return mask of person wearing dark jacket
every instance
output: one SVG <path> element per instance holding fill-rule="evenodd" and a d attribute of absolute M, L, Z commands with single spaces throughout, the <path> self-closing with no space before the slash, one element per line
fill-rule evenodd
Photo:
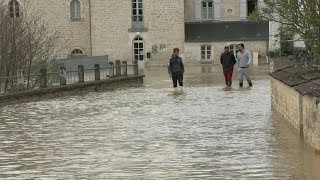
<path fill-rule="evenodd" d="M 225 81 L 226 85 L 230 87 L 232 84 L 232 78 L 234 65 L 236 64 L 236 60 L 234 55 L 229 51 L 229 46 L 225 46 L 224 50 L 224 54 L 223 52 L 220 58 L 220 61 L 222 65 L 225 78 Z"/>
<path fill-rule="evenodd" d="M 179 50 L 178 48 L 174 48 L 172 57 L 170 59 L 168 68 L 168 72 L 170 76 L 171 78 L 172 76 L 173 86 L 175 88 L 176 88 L 179 81 L 179 86 L 183 86 L 183 81 L 184 67 L 183 62 L 181 57 L 179 57 Z"/>

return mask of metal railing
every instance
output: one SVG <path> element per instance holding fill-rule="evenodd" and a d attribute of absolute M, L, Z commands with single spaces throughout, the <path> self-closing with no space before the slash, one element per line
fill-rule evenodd
<path fill-rule="evenodd" d="M 61 67 L 55 72 L 47 72 L 47 69 L 40 69 L 39 73 L 35 74 L 28 75 L 24 75 L 23 71 L 17 71 L 17 76 L 5 77 L 0 77 L 0 94 L 10 93 L 20 91 L 31 89 L 46 88 L 56 86 L 62 86 L 80 83 L 96 81 L 105 80 L 119 77 L 123 77 L 133 75 L 138 75 L 138 68 L 137 64 L 127 64 L 127 61 L 122 61 L 118 60 L 114 63 L 110 62 L 108 68 L 100 68 L 100 64 L 95 64 L 93 69 L 85 69 L 83 65 L 79 65 L 77 71 L 67 71 L 66 67 Z"/>

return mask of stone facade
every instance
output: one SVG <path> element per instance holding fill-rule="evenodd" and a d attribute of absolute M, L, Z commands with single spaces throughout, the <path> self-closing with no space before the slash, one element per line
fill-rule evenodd
<path fill-rule="evenodd" d="M 260 56 L 261 57 L 258 57 L 262 59 L 266 57 L 268 42 L 264 41 L 249 41 L 245 42 L 241 41 L 234 41 L 232 42 L 217 42 L 189 43 L 185 43 L 185 56 L 187 57 L 187 61 L 190 62 L 201 62 L 201 46 L 205 45 L 207 46 L 211 46 L 212 50 L 212 62 L 216 64 L 219 63 L 220 59 L 220 55 L 224 52 L 224 46 L 229 45 L 236 45 L 240 43 L 244 43 L 246 49 L 250 50 L 252 52 L 258 52 Z"/>
<path fill-rule="evenodd" d="M 56 28 L 61 30 L 64 36 L 62 53 L 60 57 L 68 57 L 73 49 L 81 49 L 85 55 L 92 56 L 108 55 L 110 61 L 114 61 L 118 59 L 125 60 L 129 62 L 133 62 L 133 39 L 138 36 L 143 39 L 144 45 L 143 55 L 145 61 L 150 65 L 164 65 L 172 53 L 172 49 L 176 47 L 180 48 L 181 53 L 185 54 L 187 60 L 191 62 L 196 62 L 200 61 L 200 43 L 185 43 L 185 22 L 191 22 L 195 21 L 195 0 L 143 0 L 143 8 L 144 28 L 140 29 L 136 29 L 132 28 L 132 0 L 78 0 L 81 4 L 81 18 L 76 20 L 72 20 L 70 14 L 70 4 L 72 0 L 57 0 L 53 1 L 45 0 L 18 0 L 22 6 L 28 4 L 25 8 L 34 12 L 41 16 L 48 23 L 50 28 Z M 240 21 L 240 0 L 214 0 L 214 2 L 220 2 L 220 21 Z M 257 41 L 251 41 L 249 42 L 244 42 L 250 50 L 259 52 L 262 57 L 265 56 L 268 46 L 265 42 Z M 222 51 L 225 44 L 238 43 L 240 42 L 210 42 L 214 49 L 214 55 L 213 60 L 216 61 Z"/>
<path fill-rule="evenodd" d="M 184 49 L 184 8 L 180 6 L 183 4 L 183 0 L 160 0 L 147 0 L 143 1 L 145 19 L 144 24 L 145 30 L 129 30 L 132 28 L 131 15 L 131 1 L 125 0 L 119 0 L 97 1 L 92 0 L 92 8 L 94 12 L 102 12 L 92 14 L 93 32 L 93 55 L 99 55 L 108 54 L 110 59 L 110 60 L 123 59 L 131 60 L 133 55 L 133 39 L 139 34 L 144 41 L 145 49 L 144 54 L 151 52 L 151 59 L 145 58 L 151 64 L 164 63 L 172 53 L 172 49 L 176 47 L 180 48 L 183 53 Z M 162 43 L 166 48 L 160 51 L 160 46 Z M 152 47 L 157 47 L 157 52 L 152 51 Z M 106 11 L 105 7 L 110 7 L 110 10 Z"/>
<path fill-rule="evenodd" d="M 53 1 L 45 0 L 18 0 L 21 6 L 25 13 L 32 13 L 33 15 L 40 16 L 44 23 L 48 24 L 48 31 L 55 30 L 61 31 L 61 35 L 64 37 L 61 41 L 61 45 L 60 58 L 68 57 L 73 49 L 81 49 L 86 55 L 91 55 L 90 48 L 89 20 L 89 12 L 88 8 L 88 0 L 80 0 L 81 6 L 81 19 L 75 20 L 70 19 L 70 0 L 57 0 Z M 6 0 L 7 4 L 9 0 Z"/>
<path fill-rule="evenodd" d="M 239 21 L 240 19 L 240 1 L 236 0 L 220 0 L 220 20 L 223 21 Z M 188 22 L 192 22 L 196 21 L 195 16 L 195 0 L 185 0 L 185 21 Z M 231 13 L 230 11 L 231 9 Z"/>
<path fill-rule="evenodd" d="M 304 137 L 306 137 L 307 144 L 309 144 L 316 149 L 320 151 L 320 109 L 318 99 L 313 96 L 307 95 L 303 97 L 303 121 L 304 127 L 303 125 Z"/>
<path fill-rule="evenodd" d="M 294 89 L 286 85 L 280 81 L 276 79 L 272 78 L 271 81 L 271 87 L 272 91 L 271 95 L 272 105 L 285 119 L 289 121 L 290 125 L 298 132 L 300 133 L 300 128 L 299 123 L 300 117 L 299 104 L 299 93 Z"/>

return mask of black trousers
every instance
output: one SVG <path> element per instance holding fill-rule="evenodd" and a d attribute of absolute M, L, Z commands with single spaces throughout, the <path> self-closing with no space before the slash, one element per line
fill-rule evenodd
<path fill-rule="evenodd" d="M 178 82 L 179 82 L 179 86 L 183 86 L 183 73 L 179 74 L 181 73 L 177 74 L 172 74 L 173 87 L 177 87 Z"/>

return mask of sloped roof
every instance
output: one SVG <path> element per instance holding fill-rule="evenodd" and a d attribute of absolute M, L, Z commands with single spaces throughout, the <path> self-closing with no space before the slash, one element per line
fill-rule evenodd
<path fill-rule="evenodd" d="M 301 94 L 304 95 L 310 94 L 316 97 L 320 97 L 320 70 L 314 67 L 293 67 L 288 66 L 283 68 L 275 70 L 274 72 L 270 73 L 270 76 L 282 82 L 291 87 L 292 87 Z"/>
<path fill-rule="evenodd" d="M 269 40 L 269 22 L 264 21 L 260 22 L 248 21 L 234 21 L 210 22 L 203 21 L 205 22 L 185 22 L 185 42 L 203 42 L 226 41 L 244 41 Z"/>

